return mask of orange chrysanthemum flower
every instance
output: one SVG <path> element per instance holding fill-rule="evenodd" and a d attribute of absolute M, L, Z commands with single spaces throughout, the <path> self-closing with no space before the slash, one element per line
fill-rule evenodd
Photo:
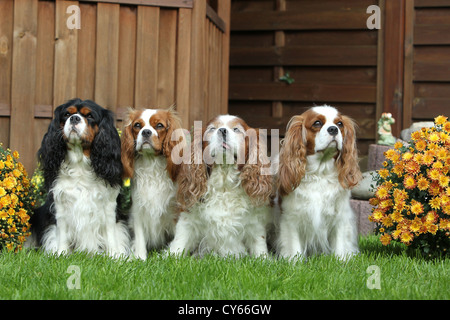
<path fill-rule="evenodd" d="M 413 176 L 409 175 L 405 177 L 403 183 L 406 189 L 414 189 L 416 187 L 417 183 Z"/>
<path fill-rule="evenodd" d="M 411 203 L 411 207 L 410 209 L 413 214 L 418 215 L 424 212 L 423 204 L 415 200 L 412 200 Z"/>
<path fill-rule="evenodd" d="M 417 185 L 418 189 L 422 191 L 427 190 L 430 184 L 429 183 L 428 179 L 427 179 L 423 177 L 422 177 L 418 179 Z"/>

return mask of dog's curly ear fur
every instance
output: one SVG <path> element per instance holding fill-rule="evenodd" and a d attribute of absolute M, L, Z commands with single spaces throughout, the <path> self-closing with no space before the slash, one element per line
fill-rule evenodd
<path fill-rule="evenodd" d="M 200 200 L 207 190 L 208 172 L 207 166 L 203 160 L 202 154 L 203 146 L 202 142 L 203 132 L 194 132 L 194 142 L 191 146 L 191 160 L 188 164 L 182 163 L 180 166 L 180 171 L 177 178 L 178 187 L 177 194 L 177 202 L 181 211 L 185 211 L 191 207 Z M 195 147 L 195 143 L 197 143 L 197 147 Z"/>
<path fill-rule="evenodd" d="M 121 159 L 123 167 L 123 178 L 125 179 L 129 178 L 133 178 L 134 174 L 135 150 L 135 143 L 134 138 L 132 132 L 132 126 L 131 119 L 133 114 L 137 110 L 129 108 L 127 116 L 128 119 L 123 128 L 121 138 Z"/>
<path fill-rule="evenodd" d="M 119 135 L 115 126 L 113 113 L 105 108 L 102 112 L 102 119 L 98 125 L 99 129 L 92 143 L 90 157 L 92 165 L 96 174 L 108 182 L 112 186 L 120 186 L 122 183 L 122 174 L 123 168 L 121 160 L 121 144 Z"/>
<path fill-rule="evenodd" d="M 246 132 L 246 137 L 245 141 L 246 145 L 246 161 L 244 165 L 240 167 L 241 174 L 240 175 L 241 183 L 245 191 L 255 205 L 261 205 L 269 202 L 270 199 L 274 192 L 273 187 L 273 177 L 270 171 L 270 161 L 267 155 L 267 139 L 261 136 L 259 129 L 253 129 L 249 128 Z"/>
<path fill-rule="evenodd" d="M 344 127 L 344 138 L 342 150 L 336 161 L 339 173 L 338 178 L 341 185 L 345 188 L 352 188 L 359 183 L 362 177 L 358 162 L 358 153 L 356 143 L 356 125 L 354 121 L 350 118 L 346 116 L 342 116 L 342 120 Z"/>
<path fill-rule="evenodd" d="M 168 114 L 168 129 L 163 145 L 163 153 L 167 160 L 167 169 L 172 180 L 176 181 L 178 175 L 180 170 L 180 165 L 175 164 L 172 159 L 172 151 L 177 145 L 181 150 L 185 149 L 186 140 L 184 136 L 180 136 L 179 134 L 183 135 L 181 121 L 176 112 L 173 106 L 167 110 Z M 182 150 L 180 154 L 176 156 L 183 157 Z M 180 139 L 175 140 L 177 134 L 179 138 Z"/>
<path fill-rule="evenodd" d="M 300 116 L 294 116 L 289 122 L 287 126 L 287 131 L 280 150 L 278 182 L 278 189 L 281 196 L 285 196 L 294 190 L 300 183 L 305 173 L 306 163 L 306 156 L 307 152 L 306 145 L 306 135 L 304 127 L 304 119 Z"/>
<path fill-rule="evenodd" d="M 55 110 L 53 119 L 48 128 L 47 132 L 44 136 L 39 150 L 37 155 L 39 165 L 43 172 L 45 183 L 45 190 L 49 191 L 58 174 L 58 171 L 65 157 L 67 150 L 66 144 L 63 137 L 63 129 L 61 126 L 61 119 L 60 115 L 61 111 L 67 104 L 59 105 Z M 76 100 L 72 100 L 67 103 L 73 103 L 77 102 Z"/>

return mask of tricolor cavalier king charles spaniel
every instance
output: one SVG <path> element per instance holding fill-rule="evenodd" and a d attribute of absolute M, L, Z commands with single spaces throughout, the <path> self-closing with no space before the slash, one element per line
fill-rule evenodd
<path fill-rule="evenodd" d="M 122 134 L 122 160 L 124 167 L 124 178 L 131 178 L 131 194 L 132 204 L 130 212 L 130 227 L 133 233 L 132 250 L 136 257 L 145 260 L 147 256 L 147 249 L 161 249 L 173 238 L 176 218 L 176 194 L 177 186 L 176 181 L 180 166 L 172 162 L 172 151 L 176 145 L 184 143 L 184 139 L 178 140 L 173 133 L 182 134 L 180 120 L 172 109 L 167 110 L 155 109 L 136 110 L 130 109 L 128 116 L 128 120 Z"/>
<path fill-rule="evenodd" d="M 334 253 L 338 258 L 346 259 L 358 252 L 357 227 L 355 217 L 350 205 L 350 189 L 358 183 L 361 178 L 361 174 L 358 165 L 354 122 L 331 106 L 320 106 L 309 109 L 301 115 L 293 117 L 288 124 L 285 138 L 280 151 L 279 168 L 279 195 L 281 199 L 281 213 L 279 224 L 278 250 L 282 257 L 304 259 L 308 254 L 323 253 Z"/>
<path fill-rule="evenodd" d="M 194 253 L 201 256 L 208 253 L 224 256 L 232 255 L 237 257 L 249 254 L 256 256 L 263 256 L 268 254 L 266 239 L 266 228 L 271 219 L 269 203 L 273 190 L 272 176 L 262 169 L 269 166 L 264 143 L 260 143 L 258 129 L 252 129 L 240 118 L 229 115 L 222 115 L 210 120 L 202 134 L 194 131 L 194 139 L 191 164 L 183 164 L 178 180 L 179 186 L 177 197 L 181 212 L 176 227 L 175 236 L 169 247 L 169 254 L 180 254 Z"/>
<path fill-rule="evenodd" d="M 43 172 L 48 197 L 46 203 L 36 211 L 32 218 L 32 227 L 38 242 L 47 251 L 61 254 L 77 250 L 95 253 L 105 252 L 114 257 L 127 254 L 128 242 L 128 232 L 126 226 L 117 220 L 116 203 L 121 187 L 122 165 L 120 155 L 120 139 L 115 126 L 112 112 L 88 100 L 73 99 L 55 109 L 53 119 L 42 141 L 42 145 L 38 153 L 39 162 Z"/>

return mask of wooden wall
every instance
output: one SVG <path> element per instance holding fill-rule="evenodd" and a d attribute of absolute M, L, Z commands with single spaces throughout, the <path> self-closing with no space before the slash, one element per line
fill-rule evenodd
<path fill-rule="evenodd" d="M 368 6 L 379 3 L 373 0 L 301 0 L 233 0 L 231 20 L 230 77 L 229 112 L 240 115 L 252 125 L 267 128 L 279 128 L 282 135 L 291 116 L 301 113 L 313 105 L 330 104 L 356 120 L 359 126 L 359 149 L 362 154 L 367 154 L 368 145 L 374 142 L 376 129 L 378 30 L 367 30 L 366 21 L 369 16 L 366 12 Z M 296 81 L 289 85 L 279 78 L 287 73 Z"/>
<path fill-rule="evenodd" d="M 0 0 L 0 143 L 20 152 L 21 160 L 31 174 L 36 164 L 35 155 L 50 122 L 54 108 L 72 98 L 90 99 L 115 112 L 120 123 L 127 107 L 167 107 L 175 103 L 186 128 L 190 128 L 195 120 L 205 120 L 214 114 L 227 112 L 229 29 L 230 0 L 222 0 L 212 8 L 203 0 L 94 0 L 72 1 L 22 0 Z M 68 5 L 78 5 L 81 11 L 81 29 L 70 29 L 65 25 L 69 16 L 66 12 Z"/>
<path fill-rule="evenodd" d="M 404 126 L 410 125 L 411 121 L 430 120 L 441 114 L 450 117 L 450 0 L 437 0 L 431 1 L 417 0 L 415 1 L 407 1 L 405 5 L 405 41 L 406 45 L 405 60 L 404 111 Z"/>

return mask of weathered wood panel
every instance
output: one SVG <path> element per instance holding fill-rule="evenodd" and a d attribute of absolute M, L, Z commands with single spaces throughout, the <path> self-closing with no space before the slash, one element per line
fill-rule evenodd
<path fill-rule="evenodd" d="M 379 56 L 378 32 L 367 29 L 366 21 L 369 16 L 366 12 L 368 6 L 380 3 L 370 0 L 322 1 L 304 0 L 300 1 L 286 0 L 259 1 L 253 0 L 237 0 L 232 2 L 231 27 L 229 111 L 241 116 L 253 126 L 278 129 L 284 134 L 286 124 L 293 115 L 302 113 L 313 105 L 328 104 L 338 107 L 344 113 L 355 118 L 361 129 L 358 137 L 362 152 L 366 152 L 368 145 L 374 141 L 376 130 L 375 126 Z M 288 85 L 283 78 L 291 78 L 294 82 Z"/>
<path fill-rule="evenodd" d="M 194 6 L 192 0 L 127 0 L 95 1 L 3 0 L 0 4 L 0 140 L 4 145 L 18 150 L 27 169 L 31 174 L 36 165 L 35 155 L 53 115 L 54 108 L 72 98 L 90 99 L 115 112 L 119 129 L 127 108 L 159 107 L 164 108 L 176 103 L 185 128 L 190 128 L 195 120 L 206 120 L 207 116 L 227 112 L 228 90 L 228 59 L 229 27 L 229 16 L 230 0 L 211 3 L 213 8 L 204 2 Z M 80 7 L 81 29 L 70 29 L 65 22 L 74 13 L 66 10 L 71 4 Z M 194 37 L 194 30 L 204 30 Z"/>

